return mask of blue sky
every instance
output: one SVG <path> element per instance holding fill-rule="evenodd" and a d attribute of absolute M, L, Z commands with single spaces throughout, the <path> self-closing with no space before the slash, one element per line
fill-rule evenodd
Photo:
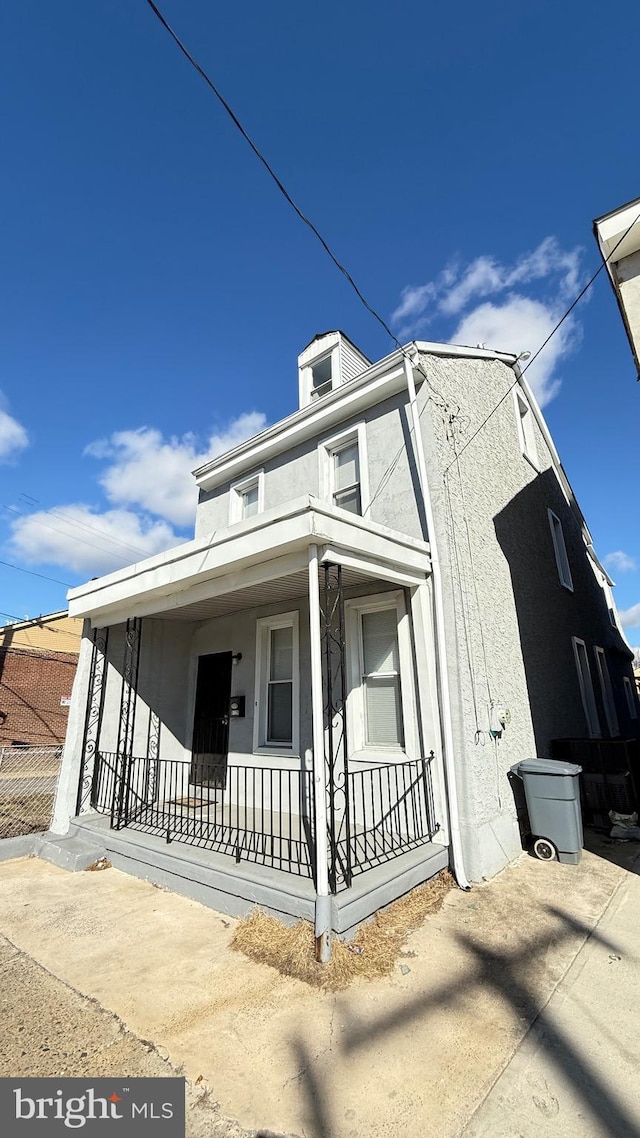
<path fill-rule="evenodd" d="M 21 1 L 4 10 L 0 80 L 3 115 L 0 424 L 0 559 L 71 585 L 190 536 L 195 498 L 188 472 L 199 459 L 288 414 L 297 404 L 296 355 L 317 331 L 341 326 L 371 359 L 385 355 L 393 346 L 285 203 L 206 87 L 177 51 L 143 0 Z M 640 194 L 637 102 L 638 5 L 614 2 L 605 9 L 610 35 L 576 3 L 426 5 L 412 0 L 308 6 L 280 0 L 211 4 L 206 0 L 162 0 L 163 11 L 220 87 L 303 209 L 312 217 L 375 306 L 402 337 L 487 343 L 505 350 L 533 350 L 600 259 L 591 232 L 591 219 Z M 602 558 L 609 557 L 620 610 L 640 603 L 640 549 L 634 457 L 638 434 L 640 388 L 611 288 L 603 272 L 573 320 L 529 373 Z M 65 586 L 0 565 L 1 603 L 9 615 L 33 615 L 65 606 Z M 640 642 L 640 627 L 629 626 L 631 642 Z"/>

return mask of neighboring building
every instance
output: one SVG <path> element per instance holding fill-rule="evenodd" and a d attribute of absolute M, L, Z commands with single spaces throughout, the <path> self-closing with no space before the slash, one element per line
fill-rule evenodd
<path fill-rule="evenodd" d="M 83 621 L 77 618 L 70 618 L 66 610 L 6 625 L 0 628 L 0 746 L 37 746 L 61 744 L 65 738 L 71 694 L 80 649 Z"/>
<path fill-rule="evenodd" d="M 607 268 L 629 340 L 639 378 L 640 374 L 640 197 L 595 220 L 593 224 L 594 233 Z"/>
<path fill-rule="evenodd" d="M 299 357 L 299 410 L 194 472 L 200 492 L 194 540 L 70 591 L 70 613 L 86 621 L 53 828 L 106 850 L 114 863 L 238 914 L 255 901 L 287 917 L 316 915 L 316 932 L 343 931 L 451 861 L 460 882 L 492 876 L 522 851 L 509 772 L 520 758 L 549 754 L 552 738 L 638 735 L 638 708 L 629 648 L 618 625 L 611 588 L 534 397 L 512 354 L 419 341 L 372 364 L 337 330 L 315 338 Z"/>

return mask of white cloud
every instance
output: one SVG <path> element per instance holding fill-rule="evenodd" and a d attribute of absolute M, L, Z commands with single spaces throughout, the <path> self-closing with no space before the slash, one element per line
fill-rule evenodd
<path fill-rule="evenodd" d="M 177 545 L 181 539 L 166 522 L 148 519 L 129 510 L 115 509 L 102 512 L 84 504 L 72 504 L 34 512 L 13 522 L 10 546 L 13 553 L 28 563 L 58 565 L 78 573 L 91 576 L 113 571 L 125 565 Z"/>
<path fill-rule="evenodd" d="M 604 558 L 604 563 L 615 571 L 622 573 L 627 572 L 631 572 L 637 570 L 638 566 L 634 559 L 621 550 L 617 550 L 607 554 Z"/>
<path fill-rule="evenodd" d="M 619 617 L 622 624 L 625 628 L 640 628 L 640 603 L 638 603 L 625 610 L 619 611 Z"/>
<path fill-rule="evenodd" d="M 522 255 L 511 265 L 505 265 L 492 256 L 484 255 L 463 266 L 451 264 L 433 281 L 417 286 L 408 286 L 401 292 L 401 299 L 391 318 L 403 339 L 420 334 L 437 318 L 459 317 L 458 327 L 446 340 L 475 346 L 479 343 L 508 352 L 537 351 L 559 319 L 568 299 L 574 295 L 580 284 L 581 249 L 563 250 L 554 237 L 546 237 L 533 252 Z M 579 340 L 580 326 L 569 317 L 526 374 L 541 404 L 549 402 L 559 390 L 561 381 L 555 373 L 560 359 L 571 351 Z M 523 286 L 544 283 L 548 295 L 534 298 L 522 293 Z"/>
<path fill-rule="evenodd" d="M 480 343 L 490 348 L 518 354 L 524 350 L 535 351 L 545 340 L 557 322 L 555 313 L 542 302 L 514 294 L 499 306 L 489 302 L 480 305 L 465 316 L 453 334 L 453 342 L 473 346 Z M 562 382 L 555 374 L 558 363 L 574 346 L 580 334 L 580 328 L 569 317 L 536 360 L 527 368 L 526 376 L 540 405 L 544 406 L 556 395 Z"/>
<path fill-rule="evenodd" d="M 95 458 L 112 460 L 98 478 L 109 501 L 115 505 L 138 508 L 165 519 L 175 525 L 184 526 L 191 524 L 194 516 L 197 494 L 192 472 L 196 467 L 237 445 L 263 428 L 267 420 L 261 412 L 251 412 L 240 416 L 231 422 L 225 430 L 210 437 L 204 448 L 192 433 L 180 437 L 165 438 L 158 429 L 146 427 L 114 433 L 109 439 L 93 442 L 85 451 Z"/>
<path fill-rule="evenodd" d="M 147 427 L 117 432 L 110 437 L 90 444 L 84 452 L 107 463 L 98 479 L 112 508 L 104 509 L 83 503 L 62 505 L 35 512 L 13 521 L 10 546 L 13 553 L 30 563 L 54 564 L 88 576 L 99 575 L 175 546 L 185 538 L 176 529 L 190 527 L 194 519 L 197 495 L 192 469 L 234 447 L 263 428 L 267 419 L 261 412 L 251 412 L 235 418 L 221 431 L 210 436 L 205 446 L 192 434 L 166 439 L 159 430 Z"/>
<path fill-rule="evenodd" d="M 0 391 L 0 462 L 6 462 L 15 457 L 16 453 L 28 446 L 29 441 L 26 429 L 6 410 L 7 405 L 4 395 Z"/>

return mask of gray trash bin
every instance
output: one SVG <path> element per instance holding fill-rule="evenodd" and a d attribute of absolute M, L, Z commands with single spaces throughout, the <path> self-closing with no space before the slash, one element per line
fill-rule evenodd
<path fill-rule="evenodd" d="M 582 768 L 578 765 L 567 762 L 541 758 L 522 760 L 511 768 L 523 781 L 529 819 L 534 842 L 534 853 L 542 860 L 553 860 L 556 856 L 560 862 L 576 864 L 580 861 L 583 844 L 583 835 L 580 800 L 579 778 Z"/>

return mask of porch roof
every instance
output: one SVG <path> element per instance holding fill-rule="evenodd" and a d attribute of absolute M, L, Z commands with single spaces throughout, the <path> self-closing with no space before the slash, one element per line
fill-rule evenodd
<path fill-rule="evenodd" d="M 307 588 L 308 546 L 316 543 L 322 559 L 343 564 L 346 586 L 374 577 L 400 585 L 418 585 L 426 579 L 431 567 L 428 544 L 330 506 L 308 495 L 206 537 L 192 541 L 69 591 L 69 615 L 90 618 L 94 628 L 120 623 L 131 617 L 152 616 L 166 619 L 199 620 L 278 600 L 286 600 L 305 595 Z"/>

